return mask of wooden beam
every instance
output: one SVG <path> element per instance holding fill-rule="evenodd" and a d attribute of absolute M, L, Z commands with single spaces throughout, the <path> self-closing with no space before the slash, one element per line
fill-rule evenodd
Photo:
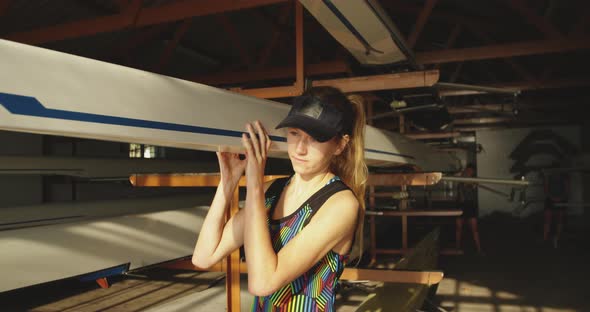
<path fill-rule="evenodd" d="M 516 10 L 525 18 L 526 22 L 533 26 L 542 33 L 548 38 L 558 39 L 563 37 L 561 33 L 544 17 L 540 16 L 528 7 L 524 0 L 505 0 L 506 3 L 512 8 Z"/>
<path fill-rule="evenodd" d="M 367 91 L 386 90 L 410 88 L 421 87 L 428 87 L 434 85 L 439 80 L 439 73 L 436 69 L 432 71 L 421 71 L 404 73 L 379 75 L 359 77 L 336 79 L 312 81 L 312 86 L 330 86 L 338 88 L 346 93 L 352 92 Z"/>
<path fill-rule="evenodd" d="M 248 82 L 267 81 L 282 79 L 295 78 L 296 74 L 296 69 L 294 65 L 291 66 L 277 67 L 265 69 L 253 70 L 238 72 L 226 72 L 214 73 L 206 75 L 189 77 L 188 80 L 215 86 L 237 84 Z M 309 77 L 314 76 L 330 74 L 347 73 L 351 71 L 350 67 L 347 62 L 339 60 L 313 64 L 309 64 L 305 66 L 305 76 Z"/>
<path fill-rule="evenodd" d="M 239 248 L 231 252 L 231 254 L 227 256 L 225 260 L 227 268 L 226 273 L 226 305 L 228 312 L 237 312 L 241 310 L 240 297 L 240 289 L 241 285 L 240 278 L 240 250 Z M 226 222 L 230 220 L 232 216 L 236 214 L 239 210 L 239 190 L 237 187 L 234 191 L 233 197 L 231 201 L 230 208 L 225 211 L 226 215 Z"/>
<path fill-rule="evenodd" d="M 511 88 L 519 90 L 527 90 L 548 89 L 565 88 L 586 86 L 590 85 L 590 78 L 568 78 L 566 79 L 540 80 L 532 82 L 526 81 L 522 82 L 500 83 L 502 84 L 491 85 L 492 87 Z"/>
<path fill-rule="evenodd" d="M 436 139 L 453 138 L 461 136 L 462 134 L 458 132 L 444 132 L 440 133 L 409 133 L 403 134 L 406 136 L 412 139 L 419 140 L 432 139 Z"/>
<path fill-rule="evenodd" d="M 455 49 L 449 49 L 441 51 L 423 52 L 416 54 L 416 61 L 420 64 L 427 64 L 457 62 L 510 57 L 518 56 L 553 53 L 590 49 L 590 37 L 578 37 L 574 39 L 562 39 L 540 40 L 515 43 L 491 45 L 471 48 Z"/>
<path fill-rule="evenodd" d="M 573 38 L 571 37 L 582 36 L 590 18 L 590 4 L 586 0 L 580 9 L 581 14 L 579 15 L 578 20 L 568 32 L 568 37 Z M 546 67 L 540 77 L 540 80 L 545 80 L 549 79 L 558 65 L 553 63 L 552 66 Z"/>
<path fill-rule="evenodd" d="M 216 187 L 220 182 L 220 175 L 215 173 L 209 173 L 205 174 L 139 174 L 131 175 L 129 178 L 130 183 L 135 187 Z M 281 175 L 267 175 L 262 179 L 266 182 L 287 176 Z M 238 185 L 242 187 L 246 187 L 246 180 L 243 176 L 239 181 Z"/>
<path fill-rule="evenodd" d="M 229 19 L 228 15 L 220 14 L 216 16 L 217 20 L 222 26 L 229 37 L 231 45 L 233 45 L 236 50 L 239 51 L 241 60 L 243 66 L 248 67 L 252 64 L 251 59 L 249 53 L 245 47 L 242 43 L 242 36 L 239 35 L 230 19 Z"/>
<path fill-rule="evenodd" d="M 234 88 L 230 89 L 231 91 L 255 97 L 268 99 L 275 98 L 280 98 L 293 97 L 298 96 L 302 94 L 303 90 L 297 87 L 293 86 L 284 86 L 282 87 L 276 87 L 260 88 L 248 89 Z"/>
<path fill-rule="evenodd" d="M 296 64 L 295 71 L 296 79 L 294 84 L 290 86 L 265 88 L 247 89 L 243 90 L 238 88 L 230 90 L 235 92 L 261 98 L 280 98 L 298 96 L 304 92 L 304 63 L 303 40 L 303 5 L 297 1 L 295 3 L 295 12 L 296 44 Z"/>
<path fill-rule="evenodd" d="M 262 67 L 266 65 L 271 54 L 271 53 L 275 48 L 278 43 L 282 33 L 281 27 L 276 26 L 271 36 L 271 39 L 264 49 L 260 55 L 258 59 L 257 66 Z M 292 7 L 291 3 L 287 3 L 289 4 L 284 5 L 280 13 L 279 12 L 278 22 L 281 26 L 286 23 L 290 13 L 292 12 Z"/>
<path fill-rule="evenodd" d="M 408 174 L 400 173 L 372 174 L 369 175 L 366 183 L 370 186 L 400 186 L 404 185 L 409 186 L 420 186 L 433 185 L 439 182 L 442 176 L 441 172 L 435 172 L 431 173 L 406 173 Z"/>
<path fill-rule="evenodd" d="M 514 108 L 513 104 L 486 104 L 484 105 L 478 105 L 456 106 L 447 106 L 447 111 L 451 114 L 479 113 L 492 112 L 511 112 Z M 521 104 L 517 107 L 521 108 L 525 107 L 525 106 Z M 532 106 L 527 105 L 526 107 L 529 108 Z"/>
<path fill-rule="evenodd" d="M 519 81 L 515 82 L 481 85 L 478 86 L 486 87 L 510 89 L 524 91 L 547 89 L 553 89 L 577 87 L 590 86 L 590 79 L 586 78 L 570 78 L 566 79 L 541 80 L 531 81 Z M 439 95 L 444 97 L 483 94 L 488 92 L 473 90 L 440 90 Z"/>
<path fill-rule="evenodd" d="M 453 120 L 453 124 L 457 125 L 478 124 L 487 124 L 502 123 L 515 121 L 515 118 L 501 117 L 490 117 L 486 118 L 479 118 L 457 119 Z"/>
<path fill-rule="evenodd" d="M 211 15 L 226 12 L 246 9 L 286 2 L 287 0 L 243 0 L 239 1 L 233 0 L 219 0 L 213 1 L 191 0 L 184 0 L 165 5 L 159 6 L 152 8 L 147 8 L 142 11 L 137 26 L 143 26 L 178 20 L 182 20 L 190 17 Z"/>
<path fill-rule="evenodd" d="M 417 271 L 386 270 L 359 269 L 352 268 L 346 268 L 339 279 L 346 280 L 366 280 L 387 282 L 396 283 L 406 283 L 428 285 L 439 284 L 443 277 L 443 272 Z"/>
<path fill-rule="evenodd" d="M 462 30 L 462 26 L 460 24 L 456 24 L 453 28 L 448 38 L 444 48 L 448 49 L 453 47 L 458 37 Z M 440 68 L 440 64 L 436 63 L 438 64 L 435 64 L 434 69 L 438 69 Z"/>
<path fill-rule="evenodd" d="M 505 117 L 489 117 L 487 118 L 480 118 L 460 119 L 456 119 L 452 122 L 456 125 L 475 125 L 498 124 L 506 123 L 515 124 L 549 124 L 570 123 L 574 123 L 577 121 L 570 120 L 553 118 L 549 119 L 546 118 L 542 119 L 532 119 L 534 118 L 521 119 Z"/>
<path fill-rule="evenodd" d="M 536 79 L 531 73 L 511 58 L 504 58 L 503 61 L 507 63 L 511 67 L 522 77 L 527 80 L 532 81 Z M 480 29 L 472 28 L 471 31 L 483 41 L 487 44 L 493 44 L 495 40 L 493 40 L 490 36 Z"/>
<path fill-rule="evenodd" d="M 100 33 L 116 31 L 129 27 L 140 27 L 182 20 L 196 16 L 202 16 L 263 6 L 279 3 L 283 3 L 289 0 L 245 0 L 241 1 L 229 0 L 206 1 L 198 0 L 183 0 L 159 6 L 142 8 L 135 14 L 131 14 L 127 12 L 113 15 L 71 22 L 29 31 L 18 32 L 6 35 L 4 38 L 10 40 L 30 44 L 41 44 L 49 42 L 88 36 Z"/>
<path fill-rule="evenodd" d="M 113 51 L 105 58 L 108 60 L 118 60 L 125 61 L 129 56 L 132 51 L 146 42 L 161 34 L 167 29 L 169 25 L 165 24 L 161 24 L 159 25 L 155 25 L 147 29 L 143 30 L 137 30 L 137 33 L 130 38 L 125 38 L 125 42 L 119 42 Z"/>
<path fill-rule="evenodd" d="M 462 62 L 461 62 L 457 64 L 454 71 L 453 72 L 449 80 L 452 83 L 456 82 L 460 74 L 464 63 Z M 437 65 L 439 65 L 438 63 Z"/>
<path fill-rule="evenodd" d="M 391 74 L 359 77 L 313 81 L 311 85 L 315 87 L 322 86 L 329 86 L 337 88 L 346 93 L 354 92 L 384 90 L 401 89 L 423 87 L 429 87 L 433 85 L 438 81 L 439 73 L 436 69 L 429 71 L 424 71 L 395 74 Z M 237 88 L 229 89 L 235 92 L 261 98 L 280 98 L 298 96 L 303 92 L 301 88 L 294 86 L 287 86 L 285 87 L 277 87 L 253 89 L 243 89 Z"/>
<path fill-rule="evenodd" d="M 414 48 L 418 38 L 429 18 L 432 11 L 438 0 L 427 0 L 417 19 L 412 31 L 408 37 L 408 44 L 410 48 Z"/>
<path fill-rule="evenodd" d="M 303 92 L 304 88 L 304 57 L 303 22 L 303 6 L 299 1 L 295 1 L 295 14 L 296 42 L 296 80 L 294 86 Z"/>
<path fill-rule="evenodd" d="M 477 17 L 473 17 L 463 14 L 458 14 L 449 10 L 438 10 L 435 12 L 431 12 L 430 19 L 434 21 L 446 23 L 452 25 L 459 24 L 470 27 L 475 26 L 485 29 L 493 30 L 494 29 L 498 30 L 499 25 L 497 20 L 489 18 Z M 394 16 L 404 14 L 418 14 L 424 9 L 422 7 L 405 3 L 401 1 L 380 1 L 383 7 L 391 11 L 389 15 Z"/>
<path fill-rule="evenodd" d="M 424 209 L 419 210 L 417 209 L 408 209 L 406 210 L 401 210 L 369 211 L 366 212 L 367 215 L 378 216 L 394 217 L 405 216 L 417 217 L 438 216 L 442 217 L 447 216 L 460 216 L 463 212 L 459 209 L 440 210 Z"/>
<path fill-rule="evenodd" d="M 366 280 L 397 283 L 405 283 L 429 285 L 438 284 L 444 276 L 443 272 L 437 271 L 412 271 L 394 270 L 372 269 L 345 268 L 340 279 L 345 280 L 359 281 Z M 180 260 L 160 265 L 164 268 L 214 272 L 227 272 L 227 266 L 223 261 L 214 265 L 208 269 L 204 269 L 193 265 L 190 260 Z M 247 274 L 247 266 L 245 262 L 239 262 L 239 272 L 243 274 Z"/>
<path fill-rule="evenodd" d="M 192 21 L 193 20 L 189 18 L 182 22 L 177 28 L 172 39 L 168 43 L 163 52 L 158 63 L 155 67 L 155 72 L 161 72 L 167 66 L 171 59 L 174 52 L 180 41 L 190 27 Z"/>

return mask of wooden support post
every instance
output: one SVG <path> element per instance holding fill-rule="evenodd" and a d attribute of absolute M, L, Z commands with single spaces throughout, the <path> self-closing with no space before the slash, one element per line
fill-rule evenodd
<path fill-rule="evenodd" d="M 226 259 L 226 284 L 227 312 L 235 312 L 240 311 L 240 250 L 238 249 L 229 254 Z M 239 188 L 236 188 L 231 204 L 231 208 L 226 213 L 226 217 L 228 221 L 239 209 Z"/>
<path fill-rule="evenodd" d="M 296 31 L 296 80 L 294 84 L 290 86 L 250 89 L 230 89 L 233 91 L 239 93 L 262 98 L 279 98 L 299 96 L 304 92 L 304 65 L 303 30 L 303 9 L 300 2 L 296 1 L 295 3 Z"/>
<path fill-rule="evenodd" d="M 401 219 L 402 219 L 402 250 L 407 250 L 408 248 L 408 241 L 407 237 L 408 229 L 407 219 L 407 215 L 403 215 Z"/>

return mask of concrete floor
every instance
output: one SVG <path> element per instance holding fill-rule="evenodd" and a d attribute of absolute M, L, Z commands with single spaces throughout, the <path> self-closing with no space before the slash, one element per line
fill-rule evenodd
<path fill-rule="evenodd" d="M 590 275 L 585 272 L 590 259 L 586 228 L 567 226 L 557 249 L 538 241 L 541 236 L 540 216 L 525 220 L 515 219 L 505 216 L 494 216 L 480 220 L 480 234 L 485 256 L 477 255 L 474 251 L 469 232 L 465 231 L 465 256 L 441 256 L 440 267 L 445 273 L 445 278 L 438 287 L 436 297 L 424 307 L 424 311 L 442 311 L 434 307 L 439 306 L 446 311 L 503 312 L 522 311 L 541 312 L 590 311 L 590 305 L 586 299 L 590 293 L 586 284 Z M 0 311 L 43 311 L 147 311 L 151 312 L 172 311 L 176 312 L 193 311 L 225 311 L 225 295 L 223 274 L 210 272 L 201 273 L 151 269 L 111 280 L 112 288 L 102 290 L 92 283 L 83 283 L 73 280 L 65 280 L 0 294 Z M 339 301 L 337 312 L 350 312 L 364 299 L 366 293 L 360 288 L 355 295 Z M 246 292 L 246 280 L 243 279 L 242 310 L 247 312 L 253 297 Z M 452 244 L 453 228 L 447 224 L 443 229 L 443 245 Z M 426 225 L 416 225 L 416 232 L 420 231 Z M 381 258 L 382 262 L 386 263 L 395 259 Z M 390 237 L 397 242 L 394 232 Z M 395 225 L 392 230 L 397 233 Z"/>

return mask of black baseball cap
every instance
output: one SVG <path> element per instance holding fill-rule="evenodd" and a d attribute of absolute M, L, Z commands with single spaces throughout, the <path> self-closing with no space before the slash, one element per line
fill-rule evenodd
<path fill-rule="evenodd" d="M 275 129 L 289 127 L 298 128 L 303 130 L 319 142 L 325 142 L 331 139 L 337 135 L 343 132 L 344 114 L 332 105 L 326 104 L 318 97 L 310 95 L 303 95 L 296 98 L 288 114 L 283 121 L 278 124 Z"/>

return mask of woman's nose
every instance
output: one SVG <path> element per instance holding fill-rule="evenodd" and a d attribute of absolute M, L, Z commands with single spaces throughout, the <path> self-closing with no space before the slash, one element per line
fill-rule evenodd
<path fill-rule="evenodd" d="M 301 154 L 305 154 L 307 150 L 307 148 L 308 140 L 305 138 L 301 138 L 297 143 L 296 149 L 297 153 Z"/>

